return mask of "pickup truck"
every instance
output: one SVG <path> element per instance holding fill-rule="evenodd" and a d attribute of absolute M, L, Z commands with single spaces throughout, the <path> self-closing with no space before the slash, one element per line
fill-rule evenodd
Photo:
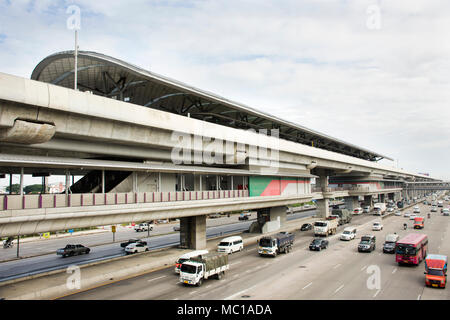
<path fill-rule="evenodd" d="M 201 286 L 204 280 L 214 276 L 216 279 L 220 280 L 224 274 L 226 270 L 229 270 L 228 256 L 227 254 L 215 253 L 210 253 L 208 254 L 194 257 L 182 263 L 180 270 L 180 274 L 179 281 L 185 285 L 192 285 Z"/>
<path fill-rule="evenodd" d="M 269 255 L 276 257 L 280 253 L 288 253 L 292 248 L 294 241 L 295 236 L 291 233 L 285 232 L 281 232 L 273 236 L 267 237 L 262 237 L 258 242 L 259 246 L 258 248 L 258 252 L 260 256 Z"/>
<path fill-rule="evenodd" d="M 327 236 L 333 234 L 335 234 L 338 226 L 338 220 L 336 219 L 329 219 L 331 220 L 326 220 L 318 221 L 314 222 L 314 235 L 317 236 L 323 236 L 321 235 Z"/>
<path fill-rule="evenodd" d="M 139 224 L 134 226 L 134 230 L 137 232 L 149 231 L 147 230 L 151 229 L 149 230 L 152 231 L 154 226 L 152 225 L 154 224 L 145 223 L 141 223 Z"/>
<path fill-rule="evenodd" d="M 61 255 L 63 258 L 67 256 L 70 256 L 82 254 L 89 254 L 90 250 L 90 249 L 80 244 L 73 245 L 71 244 L 67 244 L 65 248 L 61 248 L 56 251 L 57 256 L 58 255 Z"/>

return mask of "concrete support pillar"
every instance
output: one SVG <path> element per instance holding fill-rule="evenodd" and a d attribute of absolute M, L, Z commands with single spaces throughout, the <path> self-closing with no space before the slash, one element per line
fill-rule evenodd
<path fill-rule="evenodd" d="M 320 178 L 316 178 L 316 186 L 321 188 L 322 190 L 322 192 L 326 192 L 328 187 L 328 176 L 324 175 L 322 175 L 318 177 Z"/>
<path fill-rule="evenodd" d="M 346 208 L 347 209 L 352 212 L 355 208 L 359 207 L 359 205 L 358 196 L 352 196 L 348 197 L 345 197 L 344 200 Z"/>
<path fill-rule="evenodd" d="M 278 207 L 274 207 L 270 208 L 270 221 L 275 221 L 279 220 L 280 222 L 280 227 L 284 226 L 284 225 L 286 221 L 287 207 L 285 206 L 280 206 Z"/>
<path fill-rule="evenodd" d="M 102 170 L 102 180 L 101 184 L 102 188 L 101 191 L 102 189 L 102 194 L 106 193 L 105 192 L 105 170 Z"/>
<path fill-rule="evenodd" d="M 193 249 L 195 250 L 206 249 L 206 214 L 201 216 L 185 217 L 180 219 L 180 247 L 185 248 Z"/>
<path fill-rule="evenodd" d="M 372 195 L 365 195 L 364 198 L 364 202 L 365 206 L 370 206 L 371 211 L 373 208 L 373 199 Z"/>
<path fill-rule="evenodd" d="M 316 208 L 317 206 L 316 212 L 317 212 L 316 214 L 318 218 L 324 219 L 330 216 L 330 211 L 329 206 L 330 204 L 329 199 L 322 199 L 316 201 Z"/>
<path fill-rule="evenodd" d="M 19 194 L 22 195 L 23 195 L 24 179 L 24 168 L 21 168 L 20 183 L 20 187 Z"/>

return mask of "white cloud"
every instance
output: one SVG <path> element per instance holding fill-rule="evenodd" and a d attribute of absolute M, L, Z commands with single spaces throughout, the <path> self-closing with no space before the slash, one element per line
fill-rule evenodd
<path fill-rule="evenodd" d="M 0 71 L 28 77 L 36 64 L 48 54 L 73 48 L 73 34 L 66 29 L 66 7 L 71 3 L 80 5 L 82 21 L 80 36 L 80 49 L 101 52 L 273 114 L 282 118 L 398 159 L 403 168 L 416 172 L 427 171 L 436 176 L 450 179 L 446 164 L 449 159 L 450 112 L 447 106 L 450 94 L 450 45 L 447 33 L 450 27 L 450 2 L 442 0 L 378 1 L 374 0 L 352 1 L 234 1 L 133 1 L 82 1 L 65 1 L 56 7 L 52 1 L 13 1 L 11 5 L 0 1 L 0 33 L 7 36 L 0 44 Z M 372 31 L 366 27 L 368 5 L 380 6 L 381 28 Z"/>

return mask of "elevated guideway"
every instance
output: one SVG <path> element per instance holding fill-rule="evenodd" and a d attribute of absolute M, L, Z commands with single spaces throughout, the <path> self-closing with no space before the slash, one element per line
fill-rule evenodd
<path fill-rule="evenodd" d="M 65 175 L 67 187 L 63 195 L 2 195 L 3 209 L 0 213 L 0 236 L 4 236 L 92 226 L 181 217 L 181 239 L 194 247 L 202 246 L 206 214 L 249 209 L 258 209 L 258 223 L 279 228 L 285 220 L 285 205 L 317 200 L 321 217 L 329 216 L 329 202 L 336 197 L 350 198 L 349 206 L 360 196 L 398 194 L 403 188 L 397 185 L 387 185 L 375 190 L 362 188 L 328 189 L 328 179 L 334 176 L 357 175 L 361 180 L 430 181 L 435 179 L 376 162 L 385 156 L 264 113 L 257 110 L 165 77 L 141 69 L 116 59 L 92 52 L 80 52 L 79 84 L 83 92 L 73 90 L 73 61 L 70 51 L 53 55 L 43 60 L 34 71 L 31 80 L 0 73 L 0 176 L 20 174 L 22 182 L 24 175 Z M 70 185 L 69 178 L 75 175 L 84 175 L 81 180 Z M 313 178 L 320 187 L 318 193 L 311 190 Z M 157 203 L 148 199 L 156 196 L 169 201 Z M 219 195 L 217 199 L 205 199 L 211 192 Z M 201 200 L 193 199 L 193 194 L 201 194 Z M 235 191 L 243 197 L 235 197 Z"/>

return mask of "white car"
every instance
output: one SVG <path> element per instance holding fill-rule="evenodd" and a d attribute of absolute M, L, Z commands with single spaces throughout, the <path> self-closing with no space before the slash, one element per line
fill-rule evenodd
<path fill-rule="evenodd" d="M 394 208 L 393 207 L 389 207 L 389 209 L 388 207 L 386 211 L 389 212 L 394 212 Z"/>
<path fill-rule="evenodd" d="M 352 227 L 346 227 L 343 232 L 340 236 L 340 240 L 347 240 L 349 241 L 355 239 L 356 233 L 356 228 Z"/>
<path fill-rule="evenodd" d="M 401 211 L 398 210 L 394 212 L 394 215 L 397 216 L 401 216 L 401 214 L 402 216 Z"/>
<path fill-rule="evenodd" d="M 373 222 L 372 230 L 375 231 L 381 231 L 383 229 L 383 225 L 381 223 L 377 222 L 375 222 L 374 224 Z"/>
<path fill-rule="evenodd" d="M 420 213 L 420 209 L 417 205 L 416 207 L 415 205 L 413 213 Z"/>
<path fill-rule="evenodd" d="M 370 213 L 370 206 L 365 206 L 363 209 L 363 213 Z"/>
<path fill-rule="evenodd" d="M 405 212 L 404 215 L 404 217 L 410 217 L 411 215 L 411 213 L 407 212 Z"/>
<path fill-rule="evenodd" d="M 417 216 L 418 215 L 412 214 L 409 216 L 409 220 L 414 220 Z"/>
<path fill-rule="evenodd" d="M 360 207 L 356 208 L 355 208 L 353 212 L 354 215 L 359 215 L 363 213 L 363 209 Z"/>
<path fill-rule="evenodd" d="M 149 250 L 148 246 L 140 242 L 136 242 L 138 243 L 132 243 L 125 247 L 125 252 L 128 254 L 135 253 L 144 252 Z"/>

